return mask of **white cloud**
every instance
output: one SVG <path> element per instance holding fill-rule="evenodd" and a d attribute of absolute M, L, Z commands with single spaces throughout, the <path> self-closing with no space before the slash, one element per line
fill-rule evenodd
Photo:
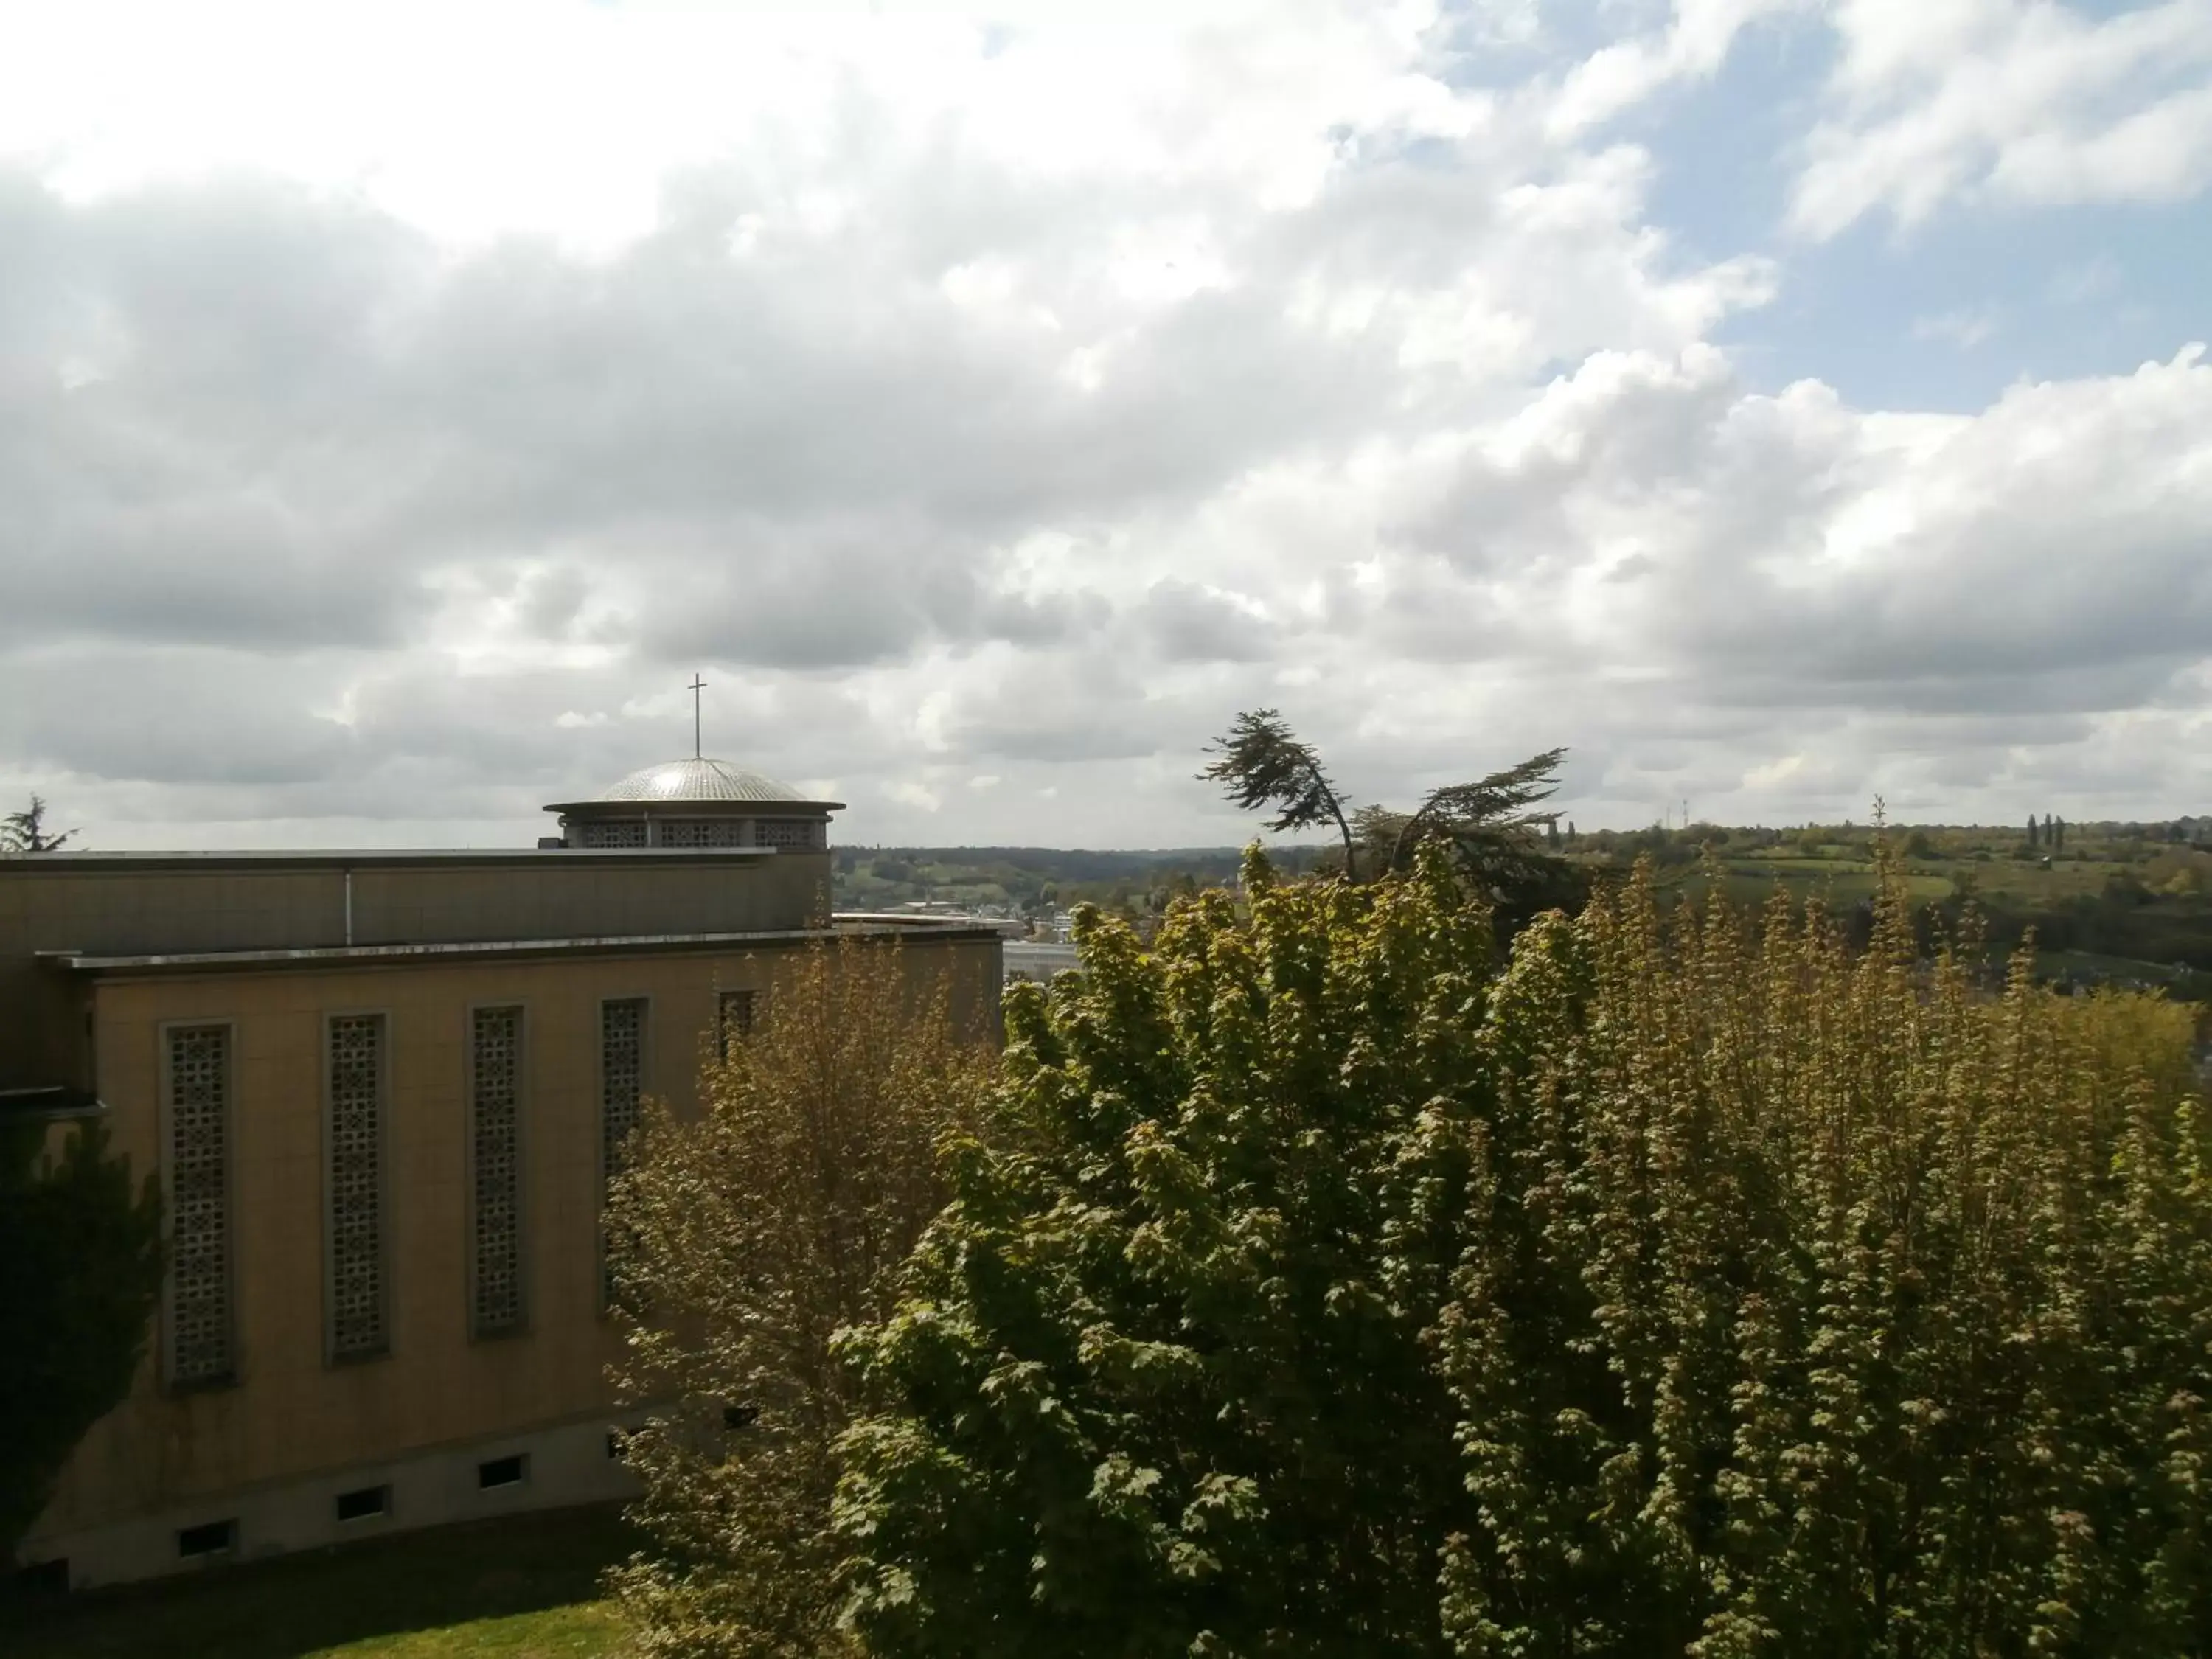
<path fill-rule="evenodd" d="M 1964 307 L 1914 319 L 1910 330 L 1914 339 L 1947 342 L 1963 349 L 1970 349 L 1988 339 L 1999 327 L 1997 317 L 1990 307 Z"/>
<path fill-rule="evenodd" d="M 1581 823 L 1634 820 L 1686 793 L 1715 817 L 1858 813 L 1874 792 L 2011 818 L 2017 791 L 2076 817 L 2212 792 L 2196 728 L 2209 704 L 2203 524 L 2212 521 L 2212 369 L 2186 356 L 2117 377 L 2015 387 L 1976 416 L 1859 409 L 1818 382 L 1760 394 L 1711 337 L 1781 282 L 1757 254 L 1687 260 L 1651 219 L 1652 155 L 1589 137 L 1621 96 L 1712 70 L 1756 6 L 1692 7 L 1608 70 L 1497 93 L 1449 83 L 1419 7 L 1144 8 L 1073 25 L 1039 7 L 998 34 L 945 12 L 532 6 L 525 9 L 161 9 L 144 26 L 111 9 L 47 8 L 0 75 L 0 793 L 40 787 L 100 845 L 526 838 L 536 807 L 688 748 L 690 672 L 705 670 L 708 747 L 852 801 L 848 839 L 1188 844 L 1245 832 L 1194 778 L 1200 745 L 1241 708 L 1278 703 L 1322 744 L 1358 794 L 1391 799 L 1565 741 Z"/>
<path fill-rule="evenodd" d="M 1667 26 L 1661 31 L 1603 46 L 1576 65 L 1565 77 L 1549 113 L 1549 127 L 1557 137 L 1571 137 L 1605 122 L 1674 82 L 1709 78 L 1718 71 L 1741 32 L 1759 21 L 1799 9 L 1798 0 L 1674 0 Z"/>
<path fill-rule="evenodd" d="M 2212 180 L 2212 9 L 2198 0 L 2174 0 L 2099 19 L 2049 0 L 1844 0 L 1833 14 L 1842 53 L 1826 90 L 1827 113 L 1811 132 L 1790 211 L 1796 228 L 1813 237 L 1832 237 L 1868 215 L 1887 211 L 1900 226 L 1914 226 L 1954 201 L 2039 207 L 2104 201 L 2178 201 L 2200 194 Z"/>

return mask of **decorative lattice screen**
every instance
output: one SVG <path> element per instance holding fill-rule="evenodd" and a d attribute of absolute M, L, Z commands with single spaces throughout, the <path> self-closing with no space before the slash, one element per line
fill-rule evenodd
<path fill-rule="evenodd" d="M 814 825 L 810 821 L 797 819 L 764 819 L 758 822 L 757 827 L 757 843 L 763 846 L 796 850 L 811 849 L 815 845 Z"/>
<path fill-rule="evenodd" d="M 643 998 L 608 1001 L 601 1005 L 601 1101 L 602 1207 L 606 1199 L 606 1186 L 621 1170 L 626 1139 L 637 1125 L 641 1090 L 647 1004 Z M 611 1302 L 613 1290 L 602 1249 L 602 1297 Z"/>
<path fill-rule="evenodd" d="M 340 1360 L 373 1357 L 386 1352 L 383 1193 L 385 1021 L 378 1014 L 332 1017 L 327 1023 L 326 1200 L 328 1209 L 328 1341 L 331 1358 Z"/>
<path fill-rule="evenodd" d="M 744 820 L 727 819 L 677 819 L 663 821 L 660 825 L 660 840 L 662 846 L 684 848 L 732 848 L 744 845 Z"/>
<path fill-rule="evenodd" d="M 232 1240 L 229 1186 L 231 1057 L 228 1026 L 173 1027 L 167 1033 L 171 1226 L 167 1356 L 170 1381 L 179 1387 L 230 1382 L 235 1374 L 231 1263 Z"/>
<path fill-rule="evenodd" d="M 587 848 L 624 848 L 642 847 L 647 844 L 646 826 L 642 821 L 615 821 L 586 823 L 583 826 L 582 844 Z"/>
<path fill-rule="evenodd" d="M 472 1273 L 471 1309 L 473 1330 L 479 1335 L 505 1334 L 522 1328 L 526 1311 L 522 1279 L 520 1111 L 522 1010 L 513 1006 L 477 1009 L 473 1013 L 471 1108 Z"/>

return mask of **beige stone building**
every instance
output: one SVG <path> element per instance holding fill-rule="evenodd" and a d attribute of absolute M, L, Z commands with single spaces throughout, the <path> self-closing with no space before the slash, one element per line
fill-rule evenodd
<path fill-rule="evenodd" d="M 831 916 L 827 803 L 720 762 L 693 759 L 645 769 L 594 799 L 557 805 L 562 830 L 532 851 L 195 854 L 63 854 L 0 859 L 0 1109 L 52 1120 L 100 1115 L 136 1170 L 159 1174 L 172 1255 L 158 1324 L 135 1389 L 80 1445 L 21 1558 L 84 1586 L 432 1523 L 624 1493 L 604 1374 L 618 1337 L 605 1313 L 599 1215 L 609 1163 L 645 1096 L 690 1102 L 705 1048 L 751 1018 L 799 951 L 841 934 L 900 946 L 913 970 L 946 973 L 969 1014 L 995 1014 L 1000 943 L 989 929 Z"/>

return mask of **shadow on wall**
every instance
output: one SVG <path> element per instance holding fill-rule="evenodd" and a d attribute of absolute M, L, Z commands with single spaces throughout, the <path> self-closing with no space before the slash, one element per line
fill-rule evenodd
<path fill-rule="evenodd" d="M 0 1586 L 0 1654 L 11 1659 L 293 1659 L 358 1642 L 481 1620 L 569 1610 L 561 1630 L 544 1632 L 544 1650 L 585 1654 L 611 1650 L 620 1632 L 611 1609 L 585 1606 L 600 1597 L 599 1574 L 642 1542 L 620 1520 L 619 1506 L 603 1505 L 437 1528 L 129 1587 L 67 1595 L 26 1585 Z"/>

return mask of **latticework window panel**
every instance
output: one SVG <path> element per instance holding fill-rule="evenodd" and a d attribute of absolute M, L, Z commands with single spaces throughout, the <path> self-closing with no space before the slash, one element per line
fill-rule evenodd
<path fill-rule="evenodd" d="M 203 1386 L 232 1381 L 236 1370 L 232 1286 L 232 1221 L 230 1209 L 231 1031 L 226 1025 L 172 1028 L 166 1033 L 169 1139 L 170 1265 L 167 1322 L 169 1378 L 177 1386 Z"/>
<path fill-rule="evenodd" d="M 682 848 L 732 848 L 744 845 L 744 821 L 731 819 L 673 819 L 660 823 L 660 842 L 665 847 Z"/>
<path fill-rule="evenodd" d="M 791 850 L 810 850 L 816 845 L 813 823 L 802 819 L 763 819 L 757 823 L 757 838 L 758 845 Z"/>
<path fill-rule="evenodd" d="M 582 845 L 587 848 L 639 848 L 647 845 L 646 825 L 641 820 L 588 823 L 582 827 Z"/>
<path fill-rule="evenodd" d="M 387 1352 L 384 1203 L 385 1020 L 379 1014 L 332 1017 L 327 1023 L 327 1098 L 326 1154 L 328 1346 L 333 1360 L 364 1359 Z"/>
<path fill-rule="evenodd" d="M 607 1001 L 601 1005 L 601 1098 L 602 1208 L 607 1195 L 607 1185 L 621 1171 L 628 1138 L 637 1125 L 642 1086 L 647 1004 L 643 998 Z M 602 1292 L 604 1300 L 612 1302 L 613 1287 L 602 1241 Z"/>
<path fill-rule="evenodd" d="M 603 1173 L 610 1179 L 620 1170 L 623 1144 L 637 1122 L 641 1089 L 646 1002 L 641 998 L 602 1003 L 601 1066 Z"/>
<path fill-rule="evenodd" d="M 717 1048 L 720 1058 L 727 1058 L 734 1043 L 750 1033 L 755 1021 L 757 993 L 751 990 L 724 990 L 718 994 Z"/>
<path fill-rule="evenodd" d="M 522 1329 L 526 1319 L 521 1237 L 522 1181 L 520 1127 L 522 1009 L 511 1006 L 477 1009 L 472 1014 L 471 1115 L 472 1260 L 471 1296 L 471 1328 L 480 1337 L 508 1334 Z"/>

